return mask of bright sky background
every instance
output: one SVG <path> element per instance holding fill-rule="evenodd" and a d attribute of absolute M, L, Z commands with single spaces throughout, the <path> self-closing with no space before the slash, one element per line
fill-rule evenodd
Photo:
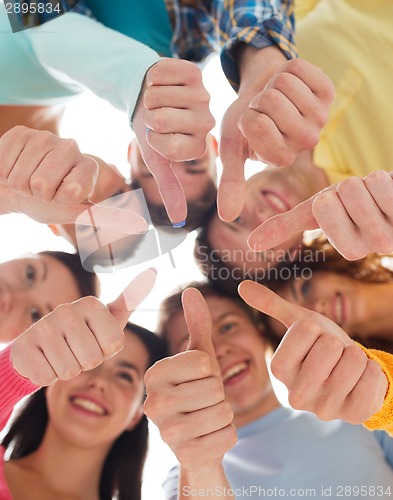
<path fill-rule="evenodd" d="M 87 93 L 75 99 L 66 112 L 61 133 L 62 137 L 71 137 L 77 140 L 81 151 L 101 157 L 107 162 L 115 164 L 125 176 L 129 177 L 129 169 L 127 161 L 127 148 L 132 136 L 132 132 L 128 125 L 126 114 L 116 110 L 91 94 Z M 185 242 L 172 252 L 176 268 L 172 268 L 168 254 L 146 263 L 107 274 L 100 274 L 102 290 L 101 298 L 105 303 L 114 299 L 139 271 L 152 266 L 158 270 L 157 282 L 154 290 L 131 319 L 135 322 L 154 330 L 156 322 L 157 308 L 162 298 L 172 292 L 179 284 L 202 278 L 192 258 L 194 234 L 190 234 Z M 0 245 L 0 261 L 5 261 L 27 252 L 36 252 L 49 249 L 53 250 L 74 251 L 73 247 L 61 238 L 54 236 L 46 226 L 36 223 L 23 215 L 7 215 L 0 218 L 0 229 L 2 236 L 7 235 L 6 242 Z M 164 498 L 161 486 L 168 470 L 177 461 L 166 445 L 161 442 L 157 429 L 151 426 L 151 447 L 145 471 L 145 483 L 143 489 L 143 500 L 159 500 Z M 217 134 L 221 116 L 230 103 L 234 100 L 235 95 L 222 73 L 218 56 L 209 61 L 204 71 L 204 82 L 212 97 L 211 110 L 218 124 L 212 132 Z M 251 167 L 255 172 L 255 164 Z"/>

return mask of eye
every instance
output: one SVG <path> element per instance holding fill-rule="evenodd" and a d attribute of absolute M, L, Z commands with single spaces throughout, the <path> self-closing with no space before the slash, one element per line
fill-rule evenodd
<path fill-rule="evenodd" d="M 27 283 L 29 284 L 33 284 L 35 282 L 36 278 L 36 271 L 33 265 L 27 265 L 26 270 L 26 275 L 25 273 Z"/>
<path fill-rule="evenodd" d="M 221 325 L 219 330 L 221 334 L 223 334 L 230 333 L 234 331 L 238 325 L 236 322 L 232 321 L 228 321 Z"/>
<path fill-rule="evenodd" d="M 311 287 L 311 281 L 309 280 L 305 280 L 301 286 L 300 289 L 300 291 L 303 297 L 305 297 L 309 294 Z"/>
<path fill-rule="evenodd" d="M 32 323 L 36 323 L 38 321 L 42 318 L 42 314 L 40 312 L 38 308 L 33 307 L 30 311 L 30 315 Z"/>
<path fill-rule="evenodd" d="M 128 372 L 124 371 L 125 372 L 119 372 L 118 375 L 119 378 L 131 384 L 132 383 L 134 382 L 134 378 L 132 374 Z"/>

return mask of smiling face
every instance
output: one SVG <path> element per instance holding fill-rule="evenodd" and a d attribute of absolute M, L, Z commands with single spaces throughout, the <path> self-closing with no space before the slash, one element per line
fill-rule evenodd
<path fill-rule="evenodd" d="M 209 185 L 212 181 L 216 184 L 216 167 L 217 145 L 213 136 L 209 135 L 207 143 L 207 150 L 205 154 L 202 158 L 190 161 L 178 162 L 172 162 L 172 167 L 183 188 L 184 193 L 188 202 L 194 202 L 201 199 L 204 195 Z M 135 138 L 130 145 L 129 152 L 129 162 L 131 166 L 131 176 L 133 180 L 136 180 L 143 190 L 147 201 L 150 204 L 164 206 L 155 180 L 143 160 Z"/>
<path fill-rule="evenodd" d="M 278 293 L 286 300 L 322 314 L 332 320 L 350 335 L 361 335 L 366 324 L 367 318 L 367 309 L 366 298 L 362 292 L 363 287 L 367 285 L 346 275 L 322 271 L 314 271 L 310 279 L 301 278 L 286 281 Z M 277 334 L 282 335 L 286 330 L 275 321 L 271 319 L 271 326 Z"/>
<path fill-rule="evenodd" d="M 239 217 L 234 222 L 223 222 L 216 213 L 208 225 L 207 237 L 211 247 L 217 251 L 222 259 L 229 261 L 232 267 L 244 268 L 251 271 L 255 274 L 258 269 L 266 269 L 271 265 L 275 265 L 291 255 L 292 251 L 302 243 L 302 234 L 297 234 L 289 240 L 273 250 L 267 252 L 255 253 L 248 248 L 247 239 L 251 232 L 272 216 L 286 212 L 308 197 L 308 188 L 303 184 L 301 174 L 285 169 L 270 167 L 256 174 L 247 180 L 246 197 L 244 207 Z"/>
<path fill-rule="evenodd" d="M 144 391 L 143 377 L 148 365 L 148 353 L 142 342 L 132 333 L 126 332 L 125 337 L 125 345 L 123 350 L 94 369 L 81 374 L 70 381 L 59 381 L 47 389 L 47 403 L 49 415 L 48 432 L 75 447 L 101 449 L 105 454 L 113 443 L 124 431 L 133 429 L 138 423 L 143 414 L 142 406 Z"/>
<path fill-rule="evenodd" d="M 251 320 L 243 308 L 238 305 L 236 301 L 216 295 L 208 295 L 205 299 L 211 314 L 213 324 L 212 337 L 213 343 L 223 378 L 225 394 L 228 401 L 232 405 L 235 416 L 234 422 L 237 427 L 241 426 L 258 418 L 279 405 L 272 388 L 265 359 L 265 343 L 260 331 Z M 185 350 L 188 340 L 188 333 L 183 314 L 180 312 L 171 318 L 166 329 L 170 350 L 172 354 Z"/>
<path fill-rule="evenodd" d="M 60 304 L 74 301 L 80 298 L 80 293 L 74 278 L 69 270 L 64 265 L 54 258 L 44 255 L 29 255 L 0 264 L 0 342 L 9 342 L 25 331 L 33 323 L 51 311 Z"/>

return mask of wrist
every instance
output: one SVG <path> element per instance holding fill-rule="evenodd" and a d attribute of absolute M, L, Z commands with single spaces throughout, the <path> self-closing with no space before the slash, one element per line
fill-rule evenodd
<path fill-rule="evenodd" d="M 237 54 L 237 59 L 240 77 L 240 83 L 238 95 L 249 99 L 250 100 L 257 94 L 263 90 L 266 84 L 280 66 L 288 60 L 278 47 L 274 46 L 270 46 L 262 49 L 258 49 L 254 47 L 245 44 L 241 44 L 238 49 Z"/>

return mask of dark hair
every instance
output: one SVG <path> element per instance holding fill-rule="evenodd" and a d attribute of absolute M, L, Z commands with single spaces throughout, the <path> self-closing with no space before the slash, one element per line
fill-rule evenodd
<path fill-rule="evenodd" d="M 226 293 L 214 286 L 214 284 L 210 282 L 201 282 L 195 281 L 183 287 L 180 291 L 178 291 L 167 297 L 161 302 L 160 306 L 157 332 L 167 343 L 169 338 L 168 329 L 168 325 L 172 318 L 180 312 L 183 313 L 181 298 L 183 291 L 187 288 L 192 287 L 198 289 L 205 298 L 212 296 L 216 296 L 229 299 L 237 304 L 246 314 L 250 320 L 259 330 L 263 332 L 263 336 L 269 340 L 269 332 L 265 332 L 265 328 L 260 318 L 260 313 L 246 304 L 239 296 L 233 296 Z"/>
<path fill-rule="evenodd" d="M 39 255 L 44 255 L 55 259 L 65 266 L 70 271 L 74 278 L 81 296 L 98 296 L 100 291 L 99 282 L 97 275 L 84 269 L 81 263 L 80 257 L 78 253 L 73 254 L 60 251 L 44 251 L 39 253 Z"/>
<path fill-rule="evenodd" d="M 391 257 L 388 255 L 370 254 L 363 258 L 355 261 L 348 261 L 340 254 L 336 250 L 330 243 L 324 235 L 322 235 L 304 243 L 304 247 L 307 252 L 307 259 L 301 259 L 285 266 L 287 271 L 285 280 L 283 279 L 271 282 L 267 284 L 274 291 L 279 294 L 285 284 L 292 280 L 296 280 L 298 276 L 302 276 L 305 269 L 310 273 L 310 277 L 304 279 L 311 279 L 314 272 L 320 271 L 344 275 L 356 280 L 367 283 L 384 283 L 393 282 L 393 271 L 384 266 L 382 260 Z M 354 334 L 350 337 L 366 347 L 385 351 L 393 353 L 393 340 L 383 335 L 369 337 L 359 334 Z M 274 347 L 277 347 L 282 338 L 274 334 Z M 268 324 L 269 318 L 265 315 L 263 319 Z M 319 258 L 322 254 L 323 258 Z"/>
<path fill-rule="evenodd" d="M 217 188 L 214 181 L 210 178 L 202 197 L 196 201 L 187 201 L 187 222 L 184 228 L 188 233 L 202 226 L 215 203 L 217 192 Z M 155 226 L 173 226 L 167 214 L 164 206 L 160 204 L 158 205 L 151 203 L 146 199 L 152 221 Z M 142 188 L 137 180 L 133 180 L 130 186 L 134 189 Z"/>
<path fill-rule="evenodd" d="M 212 260 L 213 250 L 208 237 L 208 230 L 210 222 L 217 211 L 217 206 L 215 202 L 207 214 L 206 213 L 204 224 L 199 230 L 194 245 L 194 257 L 195 261 L 203 275 L 209 280 L 214 287 L 223 293 L 237 298 L 237 290 L 238 286 L 242 280 L 234 278 L 233 273 L 229 272 L 227 279 L 220 279 L 221 274 L 221 269 L 225 269 L 231 271 L 231 267 L 230 262 L 224 262 L 217 253 L 216 254 L 214 261 Z M 217 275 L 217 279 L 213 277 Z"/>
<path fill-rule="evenodd" d="M 141 496 L 142 473 L 148 446 L 148 421 L 144 415 L 138 425 L 130 431 L 124 431 L 114 442 L 104 462 L 100 480 L 99 495 L 100 500 L 111 500 L 115 498 L 119 500 L 140 500 Z M 11 459 L 18 459 L 28 455 L 38 449 L 44 436 L 48 421 L 48 414 L 44 387 L 30 397 L 12 424 L 2 443 L 5 448 L 12 445 Z M 149 366 L 166 354 L 163 341 L 153 333 L 140 326 L 128 323 L 125 329 L 142 341 L 149 354 Z"/>

